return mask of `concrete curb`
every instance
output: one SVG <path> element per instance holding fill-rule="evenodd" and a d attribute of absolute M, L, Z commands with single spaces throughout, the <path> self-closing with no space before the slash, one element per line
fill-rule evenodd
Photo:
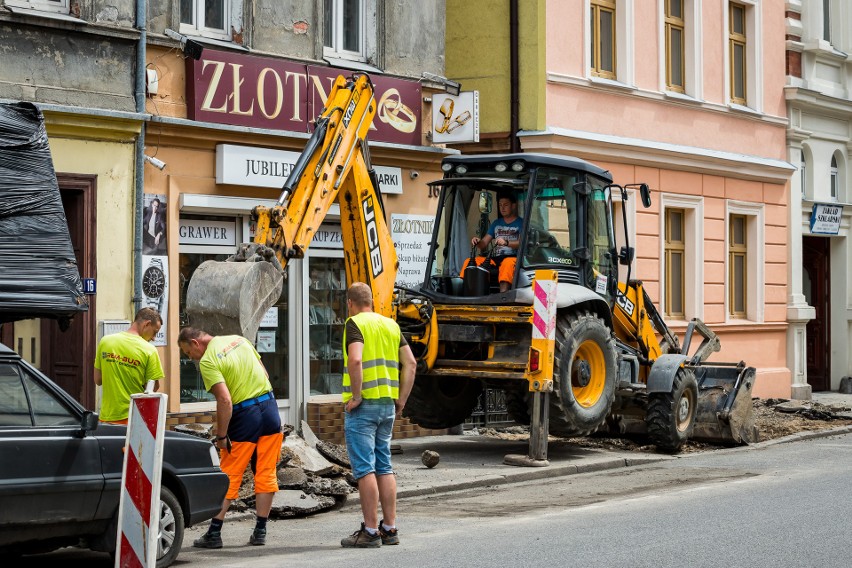
<path fill-rule="evenodd" d="M 520 468 L 516 471 L 484 476 L 474 480 L 446 483 L 439 485 L 398 490 L 396 498 L 401 499 L 454 492 L 483 487 L 505 485 L 530 481 L 639 466 L 665 461 L 717 454 L 757 450 L 781 444 L 813 439 L 817 439 L 852 433 L 852 424 L 831 429 L 798 432 L 791 435 L 743 446 L 710 450 L 679 455 L 655 454 L 643 454 L 627 457 L 608 458 L 588 463 L 555 465 L 541 468 Z M 253 519 L 255 515 L 252 510 L 241 512 L 228 512 L 226 520 L 235 520 Z M 350 494 L 342 509 L 360 505 L 360 496 L 357 492 Z"/>

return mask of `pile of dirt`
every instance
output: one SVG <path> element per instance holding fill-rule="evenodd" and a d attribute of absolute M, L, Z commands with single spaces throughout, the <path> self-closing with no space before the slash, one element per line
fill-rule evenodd
<path fill-rule="evenodd" d="M 755 421 L 761 441 L 780 438 L 800 432 L 830 429 L 852 424 L 852 411 L 849 407 L 834 405 L 826 405 L 814 402 L 792 401 L 785 399 L 753 399 Z M 656 447 L 641 436 L 625 437 L 615 437 L 609 434 L 600 433 L 587 437 L 564 438 L 550 436 L 548 441 L 552 444 L 564 443 L 586 448 L 642 452 L 656 452 Z M 527 440 L 529 429 L 524 426 L 512 426 L 507 428 L 496 429 L 492 428 L 479 429 L 478 434 L 508 440 Z M 688 440 L 679 453 L 691 453 L 723 448 L 724 446 Z"/>

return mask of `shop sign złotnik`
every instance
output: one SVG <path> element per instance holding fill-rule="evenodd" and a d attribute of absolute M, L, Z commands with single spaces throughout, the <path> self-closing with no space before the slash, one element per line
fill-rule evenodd
<path fill-rule="evenodd" d="M 312 129 L 313 121 L 322 111 L 334 81 L 340 75 L 349 76 L 353 71 L 313 65 L 281 59 L 210 50 L 205 49 L 201 60 L 187 59 L 187 113 L 190 120 L 308 133 Z M 375 88 L 376 114 L 370 134 L 370 140 L 417 146 L 422 144 L 420 127 L 421 105 L 421 87 L 419 82 L 378 75 L 373 75 L 372 80 Z"/>

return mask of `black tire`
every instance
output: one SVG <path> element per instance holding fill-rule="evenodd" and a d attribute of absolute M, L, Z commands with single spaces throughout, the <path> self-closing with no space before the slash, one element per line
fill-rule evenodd
<path fill-rule="evenodd" d="M 172 492 L 163 485 L 161 491 L 159 523 L 157 541 L 157 568 L 166 568 L 174 562 L 180 552 L 185 532 L 185 521 L 183 512 L 179 502 Z"/>
<path fill-rule="evenodd" d="M 417 376 L 410 395 L 403 412 L 403 416 L 424 428 L 433 429 L 451 428 L 463 423 L 471 414 L 478 402 L 482 389 L 482 381 L 471 379 L 461 379 L 454 377 L 443 377 Z"/>
<path fill-rule="evenodd" d="M 698 394 L 697 382 L 693 371 L 681 367 L 675 376 L 672 391 L 668 393 L 651 393 L 648 398 L 648 408 L 645 420 L 649 437 L 659 450 L 671 453 L 678 452 L 693 433 L 697 414 Z"/>
<path fill-rule="evenodd" d="M 550 394 L 550 414 L 549 427 L 552 434 L 563 436 L 583 436 L 594 432 L 606 419 L 615 396 L 617 377 L 617 353 L 612 332 L 598 316 L 587 312 L 581 313 L 561 312 L 557 318 L 554 392 Z M 532 396 L 528 407 L 532 415 Z"/>
<path fill-rule="evenodd" d="M 522 425 L 529 425 L 531 421 L 528 399 L 531 398 L 525 382 L 523 388 L 513 387 L 508 387 L 504 388 L 507 411 L 511 419 Z"/>

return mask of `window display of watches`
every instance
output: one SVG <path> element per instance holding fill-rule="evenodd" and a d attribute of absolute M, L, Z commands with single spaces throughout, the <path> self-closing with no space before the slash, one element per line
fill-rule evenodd
<path fill-rule="evenodd" d="M 147 300 L 146 307 L 150 307 L 155 309 L 159 312 L 161 311 L 166 287 L 166 280 L 163 268 L 162 260 L 158 258 L 153 258 L 143 275 L 142 282 L 142 288 Z"/>

